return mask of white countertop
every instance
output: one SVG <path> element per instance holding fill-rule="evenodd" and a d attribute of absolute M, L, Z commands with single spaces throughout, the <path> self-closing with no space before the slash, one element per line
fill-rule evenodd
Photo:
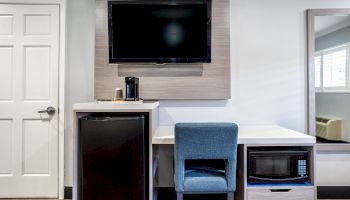
<path fill-rule="evenodd" d="M 268 126 L 239 126 L 238 137 L 238 144 L 261 144 L 259 145 L 268 144 L 312 144 L 316 143 L 316 138 L 312 136 L 285 128 L 280 126 L 274 125 Z M 152 144 L 174 144 L 174 126 L 159 126 L 152 138 Z"/>
<path fill-rule="evenodd" d="M 76 112 L 147 112 L 151 111 L 159 106 L 159 102 L 158 101 L 154 101 L 134 102 L 130 101 L 124 102 L 126 101 L 120 102 L 107 102 L 95 101 L 97 102 L 84 103 L 80 103 L 74 104 L 73 109 Z"/>
<path fill-rule="evenodd" d="M 268 144 L 312 144 L 316 143 L 316 139 L 314 137 L 276 125 L 270 125 L 266 126 L 239 126 L 238 137 L 238 144 L 261 144 L 259 145 Z M 159 101 L 131 102 L 95 102 L 87 103 L 82 103 L 74 104 L 73 109 L 75 113 L 82 112 L 151 112 L 159 106 Z M 155 126 L 152 139 L 152 144 L 174 144 L 174 126 Z"/>

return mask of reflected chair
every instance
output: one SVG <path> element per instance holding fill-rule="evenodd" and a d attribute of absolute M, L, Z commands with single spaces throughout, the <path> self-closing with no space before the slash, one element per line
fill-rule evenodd
<path fill-rule="evenodd" d="M 233 123 L 177 123 L 175 126 L 175 145 L 174 149 L 175 157 L 175 187 L 177 195 L 177 200 L 183 200 L 183 194 L 189 194 L 216 193 L 227 193 L 227 200 L 233 200 L 236 187 L 237 144 L 238 126 Z M 224 169 L 213 168 L 205 165 L 187 166 L 188 161 L 192 160 L 198 160 L 203 161 L 218 160 L 222 160 L 226 163 Z"/>

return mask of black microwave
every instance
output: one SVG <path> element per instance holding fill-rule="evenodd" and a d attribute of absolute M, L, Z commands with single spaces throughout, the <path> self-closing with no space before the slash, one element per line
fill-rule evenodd
<path fill-rule="evenodd" d="M 253 184 L 262 184 L 297 183 L 304 183 L 309 182 L 310 178 L 309 172 L 308 151 L 301 149 L 292 149 L 260 148 L 258 149 L 252 148 L 248 150 L 248 183 Z"/>

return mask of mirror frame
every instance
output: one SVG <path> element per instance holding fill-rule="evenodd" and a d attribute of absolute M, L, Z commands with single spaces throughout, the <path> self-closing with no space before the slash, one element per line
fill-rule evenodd
<path fill-rule="evenodd" d="M 316 136 L 316 108 L 315 104 L 316 98 L 314 66 L 315 41 L 315 17 L 320 16 L 327 16 L 346 15 L 350 15 L 350 8 L 344 8 L 339 9 L 311 9 L 307 10 L 307 79 L 308 77 L 307 84 L 307 130 L 309 135 Z M 317 143 L 317 152 L 350 152 L 350 144 L 336 143 Z"/>

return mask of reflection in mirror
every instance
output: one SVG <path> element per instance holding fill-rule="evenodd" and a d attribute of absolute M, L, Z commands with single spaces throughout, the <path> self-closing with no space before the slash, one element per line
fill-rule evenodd
<path fill-rule="evenodd" d="M 350 56 L 350 16 L 346 15 L 340 16 L 315 16 L 315 44 L 314 61 L 315 83 L 315 88 L 316 94 L 315 99 L 316 103 L 315 107 L 316 111 L 316 131 L 317 141 L 320 143 L 350 143 L 350 99 L 349 74 Z"/>

